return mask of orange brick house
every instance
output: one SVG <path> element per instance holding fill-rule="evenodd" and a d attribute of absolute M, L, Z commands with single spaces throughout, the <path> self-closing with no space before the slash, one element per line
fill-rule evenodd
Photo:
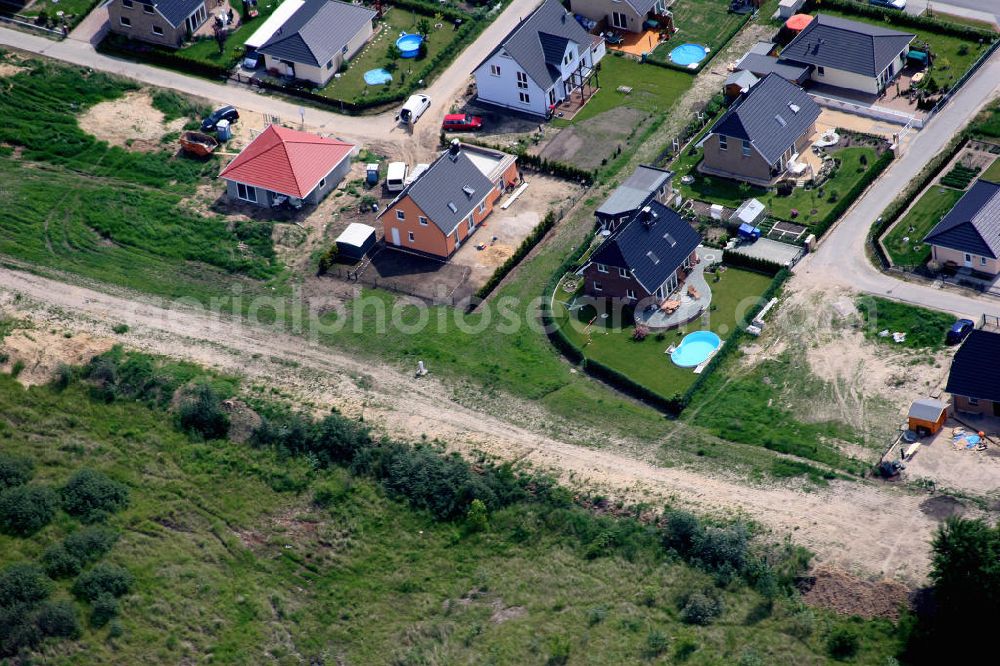
<path fill-rule="evenodd" d="M 432 164 L 401 192 L 379 215 L 385 243 L 389 247 L 447 259 L 469 238 L 489 215 L 502 193 L 520 182 L 515 156 L 479 147 L 464 146 L 456 140 Z"/>

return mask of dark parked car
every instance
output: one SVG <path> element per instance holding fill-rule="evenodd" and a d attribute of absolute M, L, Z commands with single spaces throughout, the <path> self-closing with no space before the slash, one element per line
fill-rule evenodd
<path fill-rule="evenodd" d="M 219 121 L 226 120 L 231 123 L 236 122 L 239 118 L 239 114 L 235 107 L 228 105 L 220 108 L 204 119 L 201 125 L 202 131 L 207 132 L 214 131 Z"/>
<path fill-rule="evenodd" d="M 947 333 L 946 338 L 947 344 L 957 344 L 963 341 L 975 327 L 975 323 L 971 320 L 967 319 L 960 319 L 955 322 Z"/>
<path fill-rule="evenodd" d="M 482 117 L 465 114 L 447 114 L 444 118 L 442 129 L 449 131 L 473 131 L 480 130 L 483 125 L 483 121 Z"/>

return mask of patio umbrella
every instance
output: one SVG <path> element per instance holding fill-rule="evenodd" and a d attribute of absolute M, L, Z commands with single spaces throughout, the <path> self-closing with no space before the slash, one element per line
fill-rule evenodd
<path fill-rule="evenodd" d="M 789 29 L 798 32 L 806 28 L 813 19 L 812 15 L 804 14 L 795 14 L 786 21 L 785 26 Z"/>

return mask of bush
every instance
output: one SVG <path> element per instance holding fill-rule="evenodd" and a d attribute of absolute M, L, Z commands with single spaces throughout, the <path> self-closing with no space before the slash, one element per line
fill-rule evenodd
<path fill-rule="evenodd" d="M 80 627 L 75 609 L 71 603 L 65 602 L 46 602 L 39 608 L 36 618 L 36 622 L 40 631 L 44 636 L 49 637 L 78 638 L 80 634 Z"/>
<path fill-rule="evenodd" d="M 466 516 L 466 528 L 470 533 L 483 532 L 489 528 L 487 508 L 483 502 L 477 498 L 470 503 Z"/>
<path fill-rule="evenodd" d="M 178 418 L 181 429 L 191 434 L 195 434 L 207 440 L 212 439 L 221 439 L 227 436 L 229 428 L 229 416 L 222 410 L 220 398 L 214 389 L 207 383 L 199 383 L 190 387 L 183 393 L 178 411 Z"/>
<path fill-rule="evenodd" d="M 72 593 L 80 599 L 93 603 L 105 594 L 116 598 L 128 593 L 133 583 L 133 579 L 130 573 L 122 567 L 108 563 L 99 563 L 94 568 L 80 576 L 75 582 L 72 588 Z"/>
<path fill-rule="evenodd" d="M 91 625 L 95 628 L 99 628 L 104 626 L 110 621 L 118 615 L 119 607 L 117 599 L 112 594 L 100 594 L 92 603 L 92 608 L 90 620 Z"/>
<path fill-rule="evenodd" d="M 0 657 L 12 657 L 24 651 L 34 648 L 41 642 L 42 636 L 37 625 L 31 618 L 32 607 L 27 605 L 17 605 L 10 607 L 0 608 Z"/>
<path fill-rule="evenodd" d="M 5 453 L 0 450 L 0 492 L 6 489 L 25 484 L 32 478 L 34 465 L 30 459 Z"/>
<path fill-rule="evenodd" d="M 687 597 L 681 608 L 681 618 L 684 623 L 705 626 L 715 620 L 723 612 L 723 605 L 721 599 L 713 593 L 695 592 Z"/>
<path fill-rule="evenodd" d="M 80 559 L 68 552 L 62 543 L 51 544 L 43 553 L 41 559 L 43 568 L 48 576 L 54 579 L 73 577 L 81 571 L 83 564 Z"/>
<path fill-rule="evenodd" d="M 95 561 L 107 553 L 118 539 L 118 534 L 110 529 L 102 527 L 88 527 L 76 531 L 67 536 L 64 541 L 65 550 L 70 554 L 85 564 Z"/>
<path fill-rule="evenodd" d="M 673 510 L 667 514 L 664 528 L 663 541 L 666 548 L 673 550 L 683 557 L 691 554 L 701 539 L 703 529 L 697 517 L 686 511 Z"/>
<path fill-rule="evenodd" d="M 94 522 L 103 520 L 110 514 L 125 509 L 129 502 L 129 492 L 126 486 L 113 480 L 103 473 L 95 470 L 83 469 L 75 473 L 62 490 L 63 508 L 70 514 L 78 517 L 85 522 Z"/>
<path fill-rule="evenodd" d="M 25 563 L 10 565 L 0 572 L 0 607 L 8 608 L 23 604 L 34 604 L 48 597 L 49 591 L 49 584 L 41 570 L 36 565 Z"/>
<path fill-rule="evenodd" d="M 649 632 L 646 639 L 645 653 L 648 659 L 653 659 L 665 653 L 669 647 L 669 638 L 661 630 L 654 629 Z"/>
<path fill-rule="evenodd" d="M 826 645 L 827 651 L 830 656 L 838 660 L 844 660 L 849 659 L 855 656 L 859 648 L 859 639 L 855 630 L 849 627 L 842 626 L 834 629 L 827 638 Z"/>
<path fill-rule="evenodd" d="M 0 494 L 0 531 L 17 536 L 30 536 L 48 524 L 54 516 L 58 505 L 58 496 L 50 487 L 22 485 L 9 489 Z"/>

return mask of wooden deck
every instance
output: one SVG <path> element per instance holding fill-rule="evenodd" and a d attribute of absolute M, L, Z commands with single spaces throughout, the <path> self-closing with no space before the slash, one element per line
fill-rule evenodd
<path fill-rule="evenodd" d="M 643 53 L 649 53 L 653 51 L 655 47 L 663 41 L 660 37 L 660 30 L 647 30 L 641 33 L 636 33 L 626 32 L 620 33 L 624 40 L 621 44 L 615 45 L 607 43 L 607 48 L 620 51 L 632 56 L 641 57 Z"/>

